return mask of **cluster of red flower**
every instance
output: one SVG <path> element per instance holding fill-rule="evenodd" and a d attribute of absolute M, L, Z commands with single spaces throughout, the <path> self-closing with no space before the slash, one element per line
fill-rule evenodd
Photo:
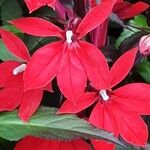
<path fill-rule="evenodd" d="M 12 24 L 25 33 L 36 36 L 48 37 L 55 36 L 61 40 L 46 45 L 37 50 L 31 57 L 25 44 L 15 35 L 3 29 L 0 29 L 1 38 L 9 51 L 18 58 L 18 61 L 6 61 L 0 64 L 0 85 L 2 88 L 0 91 L 0 111 L 11 111 L 19 106 L 19 116 L 23 121 L 27 121 L 29 119 L 39 106 L 42 99 L 43 91 L 45 90 L 52 91 L 51 82 L 55 76 L 56 77 L 60 90 L 67 99 L 62 105 L 58 112 L 59 114 L 68 113 L 77 113 L 96 103 L 95 107 L 91 113 L 89 120 L 90 123 L 99 128 L 112 132 L 115 137 L 121 136 L 125 140 L 130 143 L 140 146 L 145 146 L 147 142 L 148 134 L 147 128 L 140 115 L 150 115 L 150 85 L 142 83 L 132 83 L 116 89 L 113 88 L 125 78 L 133 66 L 138 49 L 137 47 L 133 48 L 122 55 L 114 64 L 110 69 L 104 56 L 100 50 L 95 46 L 87 42 L 83 38 L 85 35 L 105 22 L 113 11 L 115 13 L 122 19 L 124 19 L 135 16 L 150 7 L 144 2 L 138 2 L 134 4 L 127 3 L 122 0 L 102 0 L 102 2 L 91 9 L 82 20 L 77 18 L 70 18 L 68 25 L 63 30 L 57 26 L 47 21 L 40 18 L 32 17 L 22 18 L 11 21 Z M 87 150 L 91 148 L 87 143 L 82 140 L 77 140 L 68 142 L 48 140 L 32 137 L 27 137 L 18 143 L 15 149 L 18 150 L 30 150 L 36 148 L 42 150 L 63 150 L 68 149 Z M 42 6 L 47 5 L 55 9 L 58 0 L 25 0 L 30 12 L 34 11 Z M 96 140 L 91 140 L 96 150 L 106 150 L 114 149 L 114 145 L 104 141 Z M 95 89 L 94 92 L 89 90 L 85 90 L 88 81 L 90 81 L 90 85 Z M 90 2 L 95 6 L 95 1 Z"/>

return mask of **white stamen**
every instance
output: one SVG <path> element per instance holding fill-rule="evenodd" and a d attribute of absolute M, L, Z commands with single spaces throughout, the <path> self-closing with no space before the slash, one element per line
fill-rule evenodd
<path fill-rule="evenodd" d="M 100 90 L 99 95 L 100 93 L 100 95 L 104 101 L 108 101 L 109 100 L 109 96 L 107 95 L 107 91 L 105 90 Z"/>
<path fill-rule="evenodd" d="M 71 30 L 67 30 L 66 33 L 66 40 L 68 44 L 71 44 L 72 43 L 72 39 L 73 33 Z"/>
<path fill-rule="evenodd" d="M 24 72 L 27 66 L 26 64 L 21 64 L 20 66 L 16 67 L 13 71 L 13 75 L 18 75 L 20 73 Z"/>

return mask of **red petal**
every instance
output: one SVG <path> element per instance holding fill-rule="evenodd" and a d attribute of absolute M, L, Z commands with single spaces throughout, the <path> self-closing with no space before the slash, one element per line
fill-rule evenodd
<path fill-rule="evenodd" d="M 9 80 L 8 87 L 6 87 L 0 90 L 0 111 L 11 111 L 19 106 L 23 93 L 23 89 L 22 74 L 21 76 L 17 76 L 17 77 L 10 81 Z"/>
<path fill-rule="evenodd" d="M 134 84 L 129 84 L 122 87 L 118 89 L 113 92 L 116 97 L 115 96 L 115 100 L 121 105 L 119 107 L 124 109 L 125 110 L 139 113 L 143 115 L 150 115 L 150 85 L 142 83 L 132 83 Z"/>
<path fill-rule="evenodd" d="M 8 80 L 10 80 L 14 78 L 13 74 L 13 70 L 20 65 L 20 63 L 15 61 L 7 61 L 0 64 L 0 85 L 2 86 L 6 86 L 4 85 L 8 84 Z"/>
<path fill-rule="evenodd" d="M 150 7 L 149 6 L 147 3 L 143 2 L 138 2 L 134 4 L 131 4 L 127 2 L 123 2 L 119 3 L 115 6 L 120 9 L 116 10 L 118 9 L 115 9 L 115 13 L 117 13 L 118 17 L 122 19 L 125 19 L 133 17 L 141 13 Z"/>
<path fill-rule="evenodd" d="M 52 23 L 40 18 L 34 17 L 27 17 L 25 18 L 21 18 L 14 20 L 10 21 L 10 23 L 14 25 L 23 32 L 36 36 L 53 36 L 62 37 L 61 33 L 62 31 L 61 29 L 53 24 Z"/>
<path fill-rule="evenodd" d="M 47 5 L 53 8 L 54 9 L 55 9 L 55 5 L 57 1 L 58 0 L 47 0 Z"/>
<path fill-rule="evenodd" d="M 71 102 L 68 100 L 65 101 L 61 107 L 58 112 L 58 114 L 69 113 L 77 113 L 87 108 L 93 104 L 97 99 L 97 95 L 96 97 L 95 93 L 87 93 L 89 94 L 84 94 L 80 97 L 78 103 L 77 101 L 75 105 Z"/>
<path fill-rule="evenodd" d="M 135 59 L 138 49 L 139 48 L 135 48 L 131 50 L 130 50 L 125 53 L 115 62 L 110 71 L 110 76 L 111 82 L 110 80 L 111 86 L 112 87 L 113 87 L 123 80 L 127 75 L 131 69 L 134 63 Z"/>
<path fill-rule="evenodd" d="M 107 103 L 101 104 L 99 101 L 93 110 L 90 116 L 89 121 L 91 123 L 95 126 L 99 128 L 101 128 L 108 131 L 113 133 L 116 136 L 118 136 L 119 132 L 118 134 L 119 130 L 117 129 L 118 127 L 118 123 L 115 117 L 114 113 L 112 109 L 113 107 L 110 103 L 110 105 Z"/>
<path fill-rule="evenodd" d="M 24 121 L 28 121 L 29 119 L 37 109 L 39 106 L 41 102 L 43 94 L 43 89 L 39 89 L 35 90 L 31 90 L 24 92 L 21 102 L 19 110 L 19 117 Z"/>
<path fill-rule="evenodd" d="M 100 3 L 100 4 L 96 6 L 88 12 L 86 16 L 84 17 L 82 21 L 79 25 L 77 29 L 77 33 L 81 34 L 78 36 L 81 37 L 82 37 L 92 30 L 94 29 L 101 24 L 108 18 L 112 11 L 113 6 L 116 0 L 107 0 Z"/>
<path fill-rule="evenodd" d="M 91 150 L 90 146 L 83 140 L 79 139 L 77 140 L 72 141 L 68 142 L 70 141 L 66 142 L 68 141 L 64 142 L 62 140 L 60 148 L 57 150 L 74 150 L 72 149 L 79 150 Z M 58 149 L 53 149 L 56 150 Z"/>
<path fill-rule="evenodd" d="M 39 2 L 42 0 L 24 0 L 26 4 L 29 9 L 30 13 L 39 8 L 47 4 L 45 2 L 43 3 Z"/>
<path fill-rule="evenodd" d="M 97 5 L 97 1 L 95 0 L 89 0 L 90 9 L 91 8 L 92 8 Z"/>
<path fill-rule="evenodd" d="M 109 89 L 109 71 L 108 67 L 107 62 L 104 56 L 99 49 L 98 49 L 94 46 L 86 42 L 80 42 L 79 45 L 80 45 L 80 49 L 78 51 L 79 56 L 82 63 L 85 68 L 87 75 L 90 81 L 91 81 L 95 88 L 100 89 Z"/>
<path fill-rule="evenodd" d="M 92 140 L 92 143 L 94 147 L 94 150 L 115 150 L 115 145 L 111 143 L 105 141 L 99 140 Z"/>
<path fill-rule="evenodd" d="M 25 90 L 40 88 L 44 87 L 55 77 L 56 73 L 59 63 L 63 48 L 63 43 L 61 42 L 54 42 L 54 43 L 46 45 L 47 46 L 42 47 L 34 53 L 34 54 L 31 59 L 31 60 L 27 66 L 27 67 L 24 73 L 24 78 Z"/>
<path fill-rule="evenodd" d="M 28 136 L 26 137 L 17 143 L 17 145 L 16 145 L 14 150 L 34 150 L 32 149 L 37 150 L 74 150 L 72 149 L 79 150 L 89 150 L 91 149 L 89 145 L 83 140 L 78 139 L 80 140 L 68 141 L 64 141 L 48 140 L 40 138 Z"/>
<path fill-rule="evenodd" d="M 123 2 L 123 0 L 117 0 L 116 4 L 117 3 Z"/>
<path fill-rule="evenodd" d="M 117 116 L 120 116 L 121 121 L 119 129 L 120 131 L 120 135 L 128 142 L 132 144 L 134 144 L 140 146 L 145 146 L 147 144 L 148 136 L 148 130 L 146 125 L 142 119 L 141 117 L 136 114 L 135 114 L 128 112 L 120 112 L 120 115 Z"/>
<path fill-rule="evenodd" d="M 16 56 L 28 62 L 30 59 L 30 55 L 27 48 L 23 42 L 15 35 L 10 32 L 3 29 L 0 29 L 0 32 L 2 40 L 6 46 L 9 51 Z"/>
<path fill-rule="evenodd" d="M 128 8 L 128 9 L 132 7 L 132 4 L 128 2 L 123 2 L 123 0 L 118 1 L 120 0 L 118 0 L 114 6 L 113 8 L 113 12 L 117 14 L 117 12 L 118 14 L 120 10 L 121 11 Z"/>
<path fill-rule="evenodd" d="M 22 93 L 23 91 L 24 90 L 18 88 L 18 85 L 15 89 L 14 87 L 12 88 L 4 88 L 4 89 L 0 91 L 0 103 L 1 101 L 0 106 L 0 111 L 11 111 L 18 107 L 20 103 L 22 97 Z M 22 92 L 20 91 L 22 90 Z"/>
<path fill-rule="evenodd" d="M 52 145 L 51 141 L 46 140 L 41 138 L 28 136 L 22 139 L 22 140 L 18 142 L 14 149 L 15 150 L 34 150 L 32 149 L 37 150 L 49 150 L 52 146 Z M 59 144 L 57 145 L 55 145 L 58 150 L 59 150 Z"/>
<path fill-rule="evenodd" d="M 53 8 L 54 8 L 56 0 L 25 0 L 25 2 L 28 7 L 30 11 L 30 13 L 39 8 L 46 5 L 47 4 L 49 4 L 47 5 Z"/>
<path fill-rule="evenodd" d="M 61 64 L 58 70 L 57 77 L 58 85 L 60 89 L 66 98 L 75 104 L 76 104 L 77 101 L 81 94 L 83 94 L 84 90 L 85 90 L 87 78 L 86 79 L 86 74 L 84 68 L 81 63 L 76 53 L 76 51 L 78 51 L 79 50 L 73 47 L 68 47 L 68 45 L 66 45 L 66 49 L 64 51 L 62 61 L 61 59 Z"/>

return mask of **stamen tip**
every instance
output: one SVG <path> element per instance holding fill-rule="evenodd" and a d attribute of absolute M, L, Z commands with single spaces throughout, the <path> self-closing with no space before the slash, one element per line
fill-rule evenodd
<path fill-rule="evenodd" d="M 66 40 L 68 44 L 71 44 L 72 42 L 72 38 L 73 34 L 72 30 L 67 30 L 66 33 Z"/>

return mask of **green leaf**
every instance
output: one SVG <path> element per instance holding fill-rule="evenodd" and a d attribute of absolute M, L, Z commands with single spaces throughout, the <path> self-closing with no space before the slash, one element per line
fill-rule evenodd
<path fill-rule="evenodd" d="M 150 83 L 150 61 L 149 63 L 148 59 L 144 59 L 144 61 L 139 65 L 137 70 L 138 72 L 144 80 L 148 83 Z"/>
<path fill-rule="evenodd" d="M 0 114 L 0 137 L 13 141 L 14 139 L 15 141 L 20 139 L 27 135 L 37 136 L 39 137 L 51 139 L 62 139 L 67 140 L 79 138 L 83 138 L 88 139 L 86 138 L 100 139 L 104 139 L 117 144 L 122 144 L 115 138 L 114 138 L 112 134 L 94 127 L 83 119 L 79 119 L 77 116 L 73 115 L 56 115 L 56 111 L 57 111 L 55 108 L 41 107 L 36 113 L 30 120 L 30 121 L 25 123 L 20 120 L 17 116 L 17 112 L 16 110 L 12 112 L 5 112 Z"/>
<path fill-rule="evenodd" d="M 117 146 L 116 150 L 139 150 L 139 148 L 135 148 L 131 147 L 124 148 Z"/>
<path fill-rule="evenodd" d="M 130 20 L 129 24 L 130 22 L 130 24 L 135 26 L 137 27 L 144 28 L 148 28 L 146 29 L 150 30 L 150 28 L 147 23 L 147 18 L 143 15 L 137 15 L 139 16 L 135 16 L 133 20 Z"/>
<path fill-rule="evenodd" d="M 12 54 L 8 51 L 6 47 L 3 43 L 1 39 L 0 42 L 0 58 L 2 61 L 11 60 L 20 60 L 18 59 Z"/>
<path fill-rule="evenodd" d="M 11 25 L 5 25 L 0 27 L 3 28 L 13 33 L 18 35 L 21 34 L 20 30 L 18 30 L 15 26 Z"/>
<path fill-rule="evenodd" d="M 126 41 L 125 40 L 134 38 L 140 34 L 142 32 L 139 28 L 143 29 L 145 31 L 150 32 L 150 27 L 148 26 L 146 17 L 143 15 L 139 15 L 135 17 L 134 18 L 134 19 L 129 21 L 129 25 L 125 26 L 128 28 L 125 28 L 119 37 L 116 41 L 116 45 L 115 43 L 116 48 L 119 48 L 122 43 Z"/>
<path fill-rule="evenodd" d="M 124 41 L 125 40 L 133 35 L 134 35 L 138 32 L 140 31 L 133 28 L 134 27 L 129 27 L 129 29 L 124 29 L 120 36 L 119 37 L 116 41 L 116 45 L 115 43 L 116 48 L 119 48 L 120 46 Z M 129 30 L 130 29 L 132 30 Z"/>
<path fill-rule="evenodd" d="M 127 147 L 124 148 L 117 145 L 116 148 L 116 150 L 150 150 L 150 145 L 148 143 L 147 146 L 144 148 L 143 148 L 136 146 L 131 146 L 131 145 Z"/>
<path fill-rule="evenodd" d="M 5 0 L 2 6 L 1 7 L 1 17 L 3 25 L 7 24 L 7 21 L 17 18 L 21 17 L 23 14 L 22 10 L 20 6 L 16 0 Z"/>
<path fill-rule="evenodd" d="M 57 41 L 57 38 L 53 37 L 49 38 L 38 37 L 25 35 L 24 38 L 25 43 L 29 49 L 31 51 L 29 52 L 34 52 L 36 50 L 40 47 L 55 41 Z"/>

